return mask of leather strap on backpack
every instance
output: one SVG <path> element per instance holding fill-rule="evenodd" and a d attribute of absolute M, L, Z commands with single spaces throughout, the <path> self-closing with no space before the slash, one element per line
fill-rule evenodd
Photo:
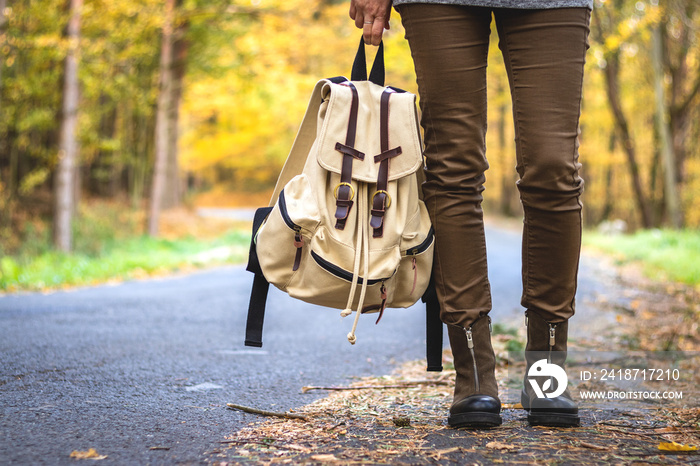
<path fill-rule="evenodd" d="M 345 228 L 346 221 L 353 204 L 354 191 L 352 185 L 352 171 L 354 159 L 364 160 L 365 154 L 359 151 L 354 148 L 356 138 L 359 101 L 358 93 L 356 87 L 350 82 L 342 83 L 348 86 L 352 92 L 352 98 L 346 138 L 345 143 L 336 142 L 335 149 L 342 154 L 343 159 L 340 177 L 340 182 L 336 188 L 334 193 L 336 200 L 336 210 L 335 215 L 336 221 L 335 228 L 341 230 Z"/>
<path fill-rule="evenodd" d="M 401 154 L 403 150 L 398 146 L 389 150 L 389 102 L 391 94 L 396 92 L 390 89 L 386 89 L 381 95 L 380 106 L 380 137 L 381 153 L 373 158 L 375 162 L 380 164 L 378 173 L 377 186 L 377 190 L 374 194 L 372 200 L 372 204 L 370 225 L 373 229 L 373 237 L 383 237 L 383 218 L 385 213 L 391 202 L 388 191 L 389 160 Z"/>

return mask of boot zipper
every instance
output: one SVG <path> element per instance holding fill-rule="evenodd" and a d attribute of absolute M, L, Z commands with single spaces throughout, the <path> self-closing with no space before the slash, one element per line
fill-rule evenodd
<path fill-rule="evenodd" d="M 556 324 L 551 324 L 550 322 L 549 327 L 549 348 L 547 361 L 550 365 L 552 361 L 552 351 L 556 341 Z M 554 385 L 555 382 L 553 377 L 550 377 L 550 384 Z"/>
<path fill-rule="evenodd" d="M 471 327 L 467 329 L 465 327 L 465 332 L 467 340 L 467 345 L 469 349 L 471 356 L 473 364 L 475 385 L 475 389 L 478 394 L 480 391 L 480 386 L 476 361 Z"/>
<path fill-rule="evenodd" d="M 548 363 L 552 363 L 551 362 L 552 351 L 556 341 L 556 324 L 549 324 L 549 347 L 548 358 Z"/>

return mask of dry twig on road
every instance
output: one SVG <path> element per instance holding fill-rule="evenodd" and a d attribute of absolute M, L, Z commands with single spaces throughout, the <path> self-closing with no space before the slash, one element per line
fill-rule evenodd
<path fill-rule="evenodd" d="M 267 411 L 245 406 L 235 404 L 231 403 L 227 403 L 227 408 L 234 410 L 239 410 L 247 413 L 261 415 L 265 416 L 278 417 L 290 419 L 296 419 L 305 421 L 309 420 L 307 416 L 300 415 L 298 414 Z"/>
<path fill-rule="evenodd" d="M 363 390 L 386 389 L 396 389 L 411 388 L 426 385 L 448 385 L 448 382 L 443 380 L 421 380 L 417 381 L 411 381 L 403 382 L 398 384 L 384 385 L 351 386 L 341 387 L 306 386 L 302 387 L 301 391 L 304 393 L 314 390 L 340 391 L 353 390 Z"/>

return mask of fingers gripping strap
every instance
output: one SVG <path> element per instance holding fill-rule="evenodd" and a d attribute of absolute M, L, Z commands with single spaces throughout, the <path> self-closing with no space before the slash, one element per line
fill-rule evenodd
<path fill-rule="evenodd" d="M 362 160 L 364 159 L 364 154 L 354 149 L 357 129 L 357 122 L 359 106 L 359 99 L 357 89 L 351 82 L 344 83 L 352 90 L 352 99 L 348 123 L 348 127 L 345 144 L 336 143 L 335 149 L 341 153 L 343 158 L 340 179 L 340 183 L 336 190 L 336 210 L 335 214 L 336 222 L 335 228 L 342 230 L 345 226 L 347 218 L 353 205 L 352 194 L 352 165 L 355 158 Z"/>
<path fill-rule="evenodd" d="M 389 206 L 390 199 L 387 190 L 388 184 L 389 164 L 389 160 L 394 157 L 400 155 L 402 151 L 400 146 L 389 150 L 389 104 L 390 96 L 394 91 L 390 89 L 386 89 L 382 94 L 380 104 L 380 133 L 381 153 L 373 158 L 376 163 L 380 163 L 379 167 L 377 183 L 377 190 L 374 195 L 372 200 L 372 204 L 370 225 L 373 229 L 373 237 L 379 237 L 383 236 L 383 221 L 386 210 Z"/>

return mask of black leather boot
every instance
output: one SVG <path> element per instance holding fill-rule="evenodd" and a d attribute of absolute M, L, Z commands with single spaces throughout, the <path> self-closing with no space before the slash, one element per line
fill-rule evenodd
<path fill-rule="evenodd" d="M 580 419 L 578 415 L 578 408 L 566 387 L 560 395 L 549 398 L 547 394 L 553 394 L 560 389 L 557 382 L 556 373 L 552 374 L 549 370 L 558 371 L 554 366 L 545 367 L 545 363 L 558 365 L 564 372 L 567 350 L 568 322 L 552 323 L 546 321 L 534 312 L 528 310 L 526 314 L 527 334 L 527 344 L 525 350 L 527 366 L 521 400 L 524 409 L 528 411 L 528 423 L 533 426 L 574 427 L 580 425 Z M 537 374 L 540 370 L 550 377 L 538 377 Z M 533 383 L 537 384 L 537 388 L 533 387 Z"/>
<path fill-rule="evenodd" d="M 501 403 L 498 397 L 498 389 L 495 377 L 495 355 L 491 344 L 490 333 L 490 318 L 486 316 L 480 318 L 467 328 L 458 326 L 448 325 L 448 333 L 452 350 L 456 375 L 454 399 L 448 420 L 449 426 L 457 428 L 462 427 L 494 427 L 502 424 L 500 415 Z"/>

